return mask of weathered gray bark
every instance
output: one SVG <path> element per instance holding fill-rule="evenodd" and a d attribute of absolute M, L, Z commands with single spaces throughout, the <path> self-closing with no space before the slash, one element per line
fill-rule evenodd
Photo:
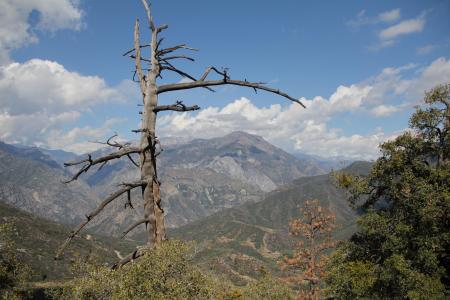
<path fill-rule="evenodd" d="M 142 1 L 144 5 L 151 31 L 151 37 L 150 48 L 151 46 L 150 61 L 151 67 L 146 76 L 139 75 L 140 86 L 144 87 L 143 96 L 143 105 L 140 146 L 143 150 L 140 155 L 141 175 L 141 179 L 148 184 L 143 188 L 144 214 L 144 219 L 148 220 L 147 232 L 148 234 L 148 246 L 159 245 L 165 238 L 164 212 L 161 206 L 160 187 L 156 166 L 156 146 L 158 142 L 155 135 L 157 114 L 155 110 L 158 104 L 157 84 L 156 79 L 160 75 L 161 69 L 160 63 L 157 57 L 157 46 L 159 30 L 155 26 L 152 18 L 150 9 L 146 1 Z M 135 36 L 136 68 L 137 72 L 142 74 L 139 37 L 139 27 L 137 24 L 135 32 Z"/>
<path fill-rule="evenodd" d="M 184 71 L 177 69 L 170 61 L 178 59 L 185 59 L 194 61 L 191 57 L 184 55 L 175 55 L 171 53 L 180 50 L 197 50 L 188 47 L 184 44 L 166 48 L 161 48 L 162 39 L 158 36 L 163 30 L 168 28 L 167 24 L 156 28 L 154 23 L 149 5 L 146 0 L 141 0 L 145 9 L 151 34 L 151 40 L 149 44 L 140 45 L 139 20 L 136 20 L 134 31 L 134 48 L 124 54 L 134 59 L 135 63 L 135 74 L 142 94 L 143 104 L 141 129 L 133 131 L 141 134 L 139 147 L 135 148 L 108 140 L 106 144 L 119 148 L 119 150 L 103 157 L 92 159 L 91 156 L 84 160 L 68 164 L 69 166 L 84 164 L 80 170 L 71 180 L 75 180 L 92 166 L 99 163 L 106 163 L 110 160 L 126 156 L 134 163 L 130 155 L 137 152 L 140 157 L 140 183 L 125 184 L 126 188 L 114 194 L 107 199 L 108 204 L 126 191 L 129 199 L 131 188 L 141 187 L 144 206 L 144 218 L 134 224 L 124 232 L 124 236 L 142 223 L 146 225 L 147 237 L 147 245 L 151 247 L 156 246 L 166 239 L 164 219 L 164 213 L 161 202 L 160 187 L 156 165 L 157 156 L 160 152 L 156 151 L 159 143 L 156 133 L 156 123 L 158 111 L 171 111 L 182 112 L 198 110 L 199 105 L 187 106 L 179 101 L 172 105 L 158 105 L 158 95 L 166 92 L 197 88 L 204 88 L 212 91 L 211 86 L 224 85 L 234 85 L 252 88 L 256 91 L 261 90 L 276 94 L 305 107 L 299 100 L 282 91 L 268 87 L 259 82 L 249 82 L 245 80 L 232 80 L 226 70 L 220 71 L 213 67 L 208 67 L 201 77 L 197 79 Z M 158 86 L 157 81 L 163 71 L 170 71 L 193 80 L 187 83 L 177 83 Z M 104 205 L 73 231 L 58 253 L 58 256 L 62 254 L 63 250 L 82 228 L 103 209 Z M 114 266 L 119 267 L 142 255 L 142 251 L 136 250 Z M 141 48 L 150 47 L 150 58 L 142 57 Z M 221 78 L 216 80 L 206 80 L 211 72 L 218 74 Z M 149 63 L 149 67 L 145 73 L 141 62 Z"/>

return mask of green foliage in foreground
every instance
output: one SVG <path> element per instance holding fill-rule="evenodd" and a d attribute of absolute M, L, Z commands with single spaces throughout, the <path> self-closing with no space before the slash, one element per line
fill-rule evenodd
<path fill-rule="evenodd" d="M 29 279 L 30 273 L 30 269 L 20 261 L 16 254 L 16 246 L 11 235 L 15 235 L 14 227 L 11 223 L 0 224 L 0 299 L 21 299 L 16 289 L 25 283 Z"/>
<path fill-rule="evenodd" d="M 341 174 L 336 175 L 341 185 L 350 191 L 350 199 L 354 205 L 364 208 L 368 212 L 358 220 L 359 230 L 349 241 L 342 244 L 329 263 L 327 282 L 329 294 L 339 299 L 369 298 L 374 299 L 448 299 L 450 279 L 450 259 L 448 252 L 450 243 L 450 85 L 438 87 L 427 94 L 425 100 L 426 108 L 418 108 L 410 120 L 412 131 L 381 145 L 382 156 L 376 161 L 368 177 L 358 177 Z"/>
<path fill-rule="evenodd" d="M 285 284 L 281 282 L 277 279 L 268 274 L 265 274 L 257 281 L 249 284 L 242 289 L 242 299 L 251 299 L 258 300 L 256 299 L 285 300 L 294 299 L 294 294 L 292 290 Z"/>
<path fill-rule="evenodd" d="M 113 270 L 108 267 L 85 263 L 77 266 L 78 277 L 68 284 L 57 298 L 66 299 L 207 299 L 211 293 L 210 287 L 211 283 L 209 278 L 205 276 L 195 267 L 189 263 L 187 255 L 187 246 L 179 242 L 172 242 L 163 243 L 162 247 L 147 251 L 145 255 L 117 270 Z"/>
<path fill-rule="evenodd" d="M 175 240 L 170 240 L 163 243 L 160 247 L 147 251 L 145 255 L 117 270 L 112 270 L 107 267 L 85 263 L 77 265 L 78 277 L 67 284 L 61 289 L 56 290 L 51 293 L 54 298 L 59 299 L 281 299 L 291 299 L 291 291 L 288 287 L 268 275 L 262 277 L 262 279 L 243 288 L 236 288 L 228 282 L 214 278 L 204 273 L 196 266 L 191 261 L 190 249 L 186 244 Z"/>

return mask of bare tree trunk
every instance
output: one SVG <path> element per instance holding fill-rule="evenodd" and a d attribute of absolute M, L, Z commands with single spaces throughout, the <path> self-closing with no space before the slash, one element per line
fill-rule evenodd
<path fill-rule="evenodd" d="M 161 48 L 161 43 L 164 39 L 157 37 L 159 33 L 168 28 L 168 25 L 155 26 L 149 5 L 146 0 L 141 0 L 146 12 L 147 18 L 151 33 L 151 43 L 141 45 L 139 35 L 139 20 L 136 20 L 134 31 L 134 48 L 126 52 L 123 56 L 129 56 L 135 60 L 135 74 L 132 79 L 139 83 L 143 101 L 142 121 L 140 130 L 132 130 L 141 134 L 139 147 L 131 147 L 130 143 L 122 144 L 112 140 L 115 136 L 109 138 L 105 144 L 119 149 L 107 155 L 93 159 L 90 154 L 86 159 L 65 164 L 68 166 L 82 165 L 81 169 L 68 182 L 75 180 L 82 174 L 89 171 L 91 167 L 98 165 L 102 167 L 111 160 L 127 157 L 135 165 L 140 168 L 140 182 L 122 183 L 123 188 L 112 194 L 93 212 L 71 233 L 66 241 L 59 250 L 55 258 L 60 257 L 64 250 L 75 236 L 95 217 L 108 205 L 122 195 L 127 194 L 129 206 L 131 206 L 131 190 L 141 187 L 144 206 L 144 214 L 143 218 L 124 231 L 123 237 L 141 224 L 146 224 L 147 240 L 147 247 L 157 246 L 166 239 L 164 219 L 164 212 L 162 208 L 160 192 L 160 182 L 158 178 L 156 159 L 161 150 L 157 151 L 157 146 L 159 142 L 156 135 L 156 121 L 158 112 L 165 111 L 186 112 L 200 109 L 198 105 L 188 106 L 184 105 L 182 101 L 177 101 L 171 105 L 158 105 L 158 95 L 167 92 L 199 88 L 204 88 L 213 92 L 211 86 L 228 85 L 233 85 L 251 88 L 255 91 L 261 90 L 281 96 L 304 107 L 302 102 L 282 91 L 266 86 L 260 82 L 250 82 L 246 80 L 232 80 L 226 70 L 220 71 L 213 66 L 207 67 L 202 76 L 197 79 L 186 72 L 175 67 L 172 61 L 181 59 L 191 61 L 195 59 L 185 55 L 176 55 L 172 53 L 181 50 L 196 50 L 183 44 L 165 48 Z M 157 81 L 163 71 L 175 73 L 192 81 L 158 86 Z M 141 256 L 143 252 L 138 249 L 114 266 L 119 267 Z M 142 57 L 140 48 L 147 48 L 150 47 L 150 57 Z M 207 80 L 210 73 L 218 74 L 221 79 Z M 139 153 L 140 165 L 136 164 L 131 155 Z M 142 62 L 150 64 L 148 68 L 142 68 Z"/>
<path fill-rule="evenodd" d="M 140 78 L 144 80 L 146 85 L 144 97 L 144 106 L 141 130 L 141 139 L 140 143 L 141 149 L 146 149 L 140 154 L 141 170 L 141 179 L 148 184 L 143 188 L 144 214 L 144 218 L 149 220 L 147 228 L 147 242 L 149 246 L 157 245 L 165 239 L 164 212 L 161 206 L 160 189 L 160 183 L 158 179 L 156 165 L 156 146 L 158 142 L 155 134 L 157 113 L 155 111 L 158 103 L 158 99 L 156 79 L 160 72 L 160 65 L 157 56 L 157 32 L 153 27 L 151 42 L 151 68 L 147 78 Z"/>

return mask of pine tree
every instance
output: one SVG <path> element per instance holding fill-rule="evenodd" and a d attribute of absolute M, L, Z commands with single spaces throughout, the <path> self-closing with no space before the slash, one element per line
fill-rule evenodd
<path fill-rule="evenodd" d="M 313 300 L 320 299 L 321 292 L 320 288 L 325 269 L 325 265 L 328 257 L 327 251 L 335 246 L 335 242 L 332 237 L 332 234 L 336 228 L 335 215 L 325 208 L 321 206 L 318 200 L 306 200 L 301 210 L 302 217 L 289 221 L 289 230 L 291 235 L 300 239 L 295 243 L 294 253 L 292 257 L 285 257 L 281 264 L 283 270 L 292 272 L 293 274 L 286 278 L 289 282 L 296 284 L 300 289 L 297 299 L 308 299 Z"/>

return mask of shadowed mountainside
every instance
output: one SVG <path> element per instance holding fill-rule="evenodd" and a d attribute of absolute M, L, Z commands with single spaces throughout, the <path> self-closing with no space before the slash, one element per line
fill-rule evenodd
<path fill-rule="evenodd" d="M 32 276 L 33 280 L 42 281 L 43 279 L 54 280 L 60 280 L 68 278 L 72 276 L 70 270 L 72 260 L 78 258 L 82 259 L 90 255 L 99 259 L 99 263 L 105 263 L 112 264 L 118 260 L 118 254 L 125 256 L 136 248 L 136 243 L 117 239 L 90 234 L 85 232 L 78 238 L 74 239 L 72 243 L 61 260 L 55 261 L 54 256 L 58 248 L 65 239 L 70 229 L 68 226 L 44 219 L 15 208 L 3 202 L 3 198 L 0 198 L 0 221 L 3 223 L 13 223 L 15 230 L 12 237 L 16 244 L 18 254 L 21 260 L 32 268 L 33 272 Z"/>

